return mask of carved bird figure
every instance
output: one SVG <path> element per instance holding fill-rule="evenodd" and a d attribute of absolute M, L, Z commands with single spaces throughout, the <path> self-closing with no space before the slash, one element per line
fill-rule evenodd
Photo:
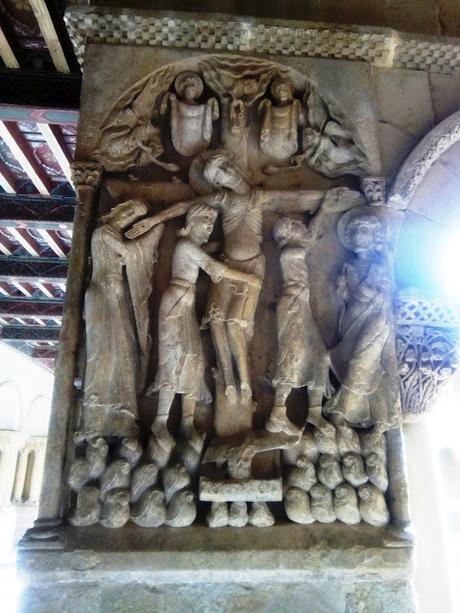
<path fill-rule="evenodd" d="M 378 488 L 368 482 L 367 484 L 360 486 L 358 490 L 358 495 L 360 499 L 359 508 L 362 520 L 374 526 L 379 527 L 388 524 L 390 518 L 388 509 L 383 495 Z"/>
<path fill-rule="evenodd" d="M 353 487 L 347 483 L 340 483 L 334 491 L 333 500 L 333 504 L 337 519 L 346 524 L 356 524 L 360 522 L 361 518 L 358 506 L 358 497 Z"/>
<path fill-rule="evenodd" d="M 339 463 L 336 457 L 330 454 L 322 454 L 319 458 L 317 468 L 317 475 L 320 482 L 327 487 L 332 490 L 340 483 L 343 481 L 343 478 Z"/>
<path fill-rule="evenodd" d="M 304 490 L 294 487 L 292 487 L 285 492 L 284 499 L 284 505 L 286 514 L 291 521 L 301 524 L 312 524 L 315 520 L 311 512 L 310 503 L 310 496 Z"/>
<path fill-rule="evenodd" d="M 145 491 L 141 498 L 132 506 L 131 513 L 131 520 L 138 525 L 144 527 L 159 527 L 166 521 L 166 510 L 163 493 L 159 488 L 152 488 L 146 491 Z"/>
<path fill-rule="evenodd" d="M 288 468 L 286 482 L 287 488 L 296 487 L 308 491 L 317 482 L 315 466 L 313 464 L 306 456 L 300 455 L 296 461 L 296 465 Z"/>
<path fill-rule="evenodd" d="M 338 456 L 338 449 L 337 445 L 336 436 L 334 432 L 334 436 L 330 436 L 327 432 L 323 430 L 315 429 L 314 433 L 314 437 L 317 448 L 320 454 L 326 454 L 336 456 Z"/>
<path fill-rule="evenodd" d="M 342 457 L 342 472 L 345 480 L 353 486 L 358 487 L 368 481 L 368 477 L 364 469 L 364 464 L 361 456 L 355 453 L 349 452 Z"/>
<path fill-rule="evenodd" d="M 244 527 L 248 521 L 247 502 L 232 502 L 229 506 L 229 516 L 228 525 L 234 527 Z"/>
<path fill-rule="evenodd" d="M 362 454 L 365 457 L 371 453 L 377 453 L 383 462 L 386 463 L 387 451 L 387 447 L 385 435 L 376 430 L 372 430 L 368 432 L 364 432 L 360 435 L 360 439 Z"/>
<path fill-rule="evenodd" d="M 266 503 L 262 501 L 256 501 L 251 504 L 251 508 L 248 519 L 250 525 L 258 527 L 269 527 L 274 525 L 275 521 L 274 517 Z"/>
<path fill-rule="evenodd" d="M 186 468 L 181 463 L 176 463 L 163 469 L 163 483 L 165 494 L 165 499 L 167 505 L 170 502 L 175 494 L 186 487 L 190 486 L 191 480 Z"/>
<path fill-rule="evenodd" d="M 131 466 L 127 460 L 115 460 L 106 468 L 101 478 L 100 483 L 101 492 L 100 493 L 101 500 L 104 499 L 110 490 L 119 489 L 128 489 L 130 482 L 130 478 Z"/>
<path fill-rule="evenodd" d="M 312 463 L 316 463 L 319 454 L 316 442 L 313 434 L 310 430 L 305 430 L 300 438 L 299 442 L 283 450 L 283 459 L 285 463 L 295 465 L 298 457 L 303 456 L 309 459 Z"/>
<path fill-rule="evenodd" d="M 326 486 L 321 483 L 317 483 L 310 489 L 311 507 L 311 512 L 315 520 L 324 523 L 331 523 L 336 520 L 336 516 L 333 507 L 332 493 Z"/>
<path fill-rule="evenodd" d="M 136 467 L 133 471 L 131 481 L 131 502 L 136 503 L 148 488 L 156 484 L 158 475 L 158 468 L 153 462 Z"/>
<path fill-rule="evenodd" d="M 142 455 L 143 450 L 136 437 L 127 437 L 122 439 L 117 448 L 116 452 L 116 456 L 122 459 L 126 460 L 130 463 L 131 467 L 135 467 L 138 463 Z"/>
<path fill-rule="evenodd" d="M 342 456 L 349 452 L 360 454 L 361 452 L 359 435 L 354 429 L 349 426 L 345 424 L 336 424 L 336 437 L 338 449 L 341 456 Z"/>
<path fill-rule="evenodd" d="M 365 459 L 366 470 L 369 477 L 369 481 L 379 489 L 380 491 L 385 492 L 388 487 L 388 477 L 386 468 L 384 463 L 378 453 L 373 452 L 366 456 Z"/>
<path fill-rule="evenodd" d="M 227 526 L 229 517 L 227 503 L 225 502 L 213 502 L 206 517 L 207 521 L 209 527 L 214 528 L 222 527 Z"/>
<path fill-rule="evenodd" d="M 109 491 L 103 503 L 100 518 L 100 522 L 104 527 L 111 528 L 119 528 L 125 525 L 130 517 L 129 498 L 130 498 L 128 490 L 117 489 L 119 490 L 115 490 Z"/>
<path fill-rule="evenodd" d="M 104 438 L 94 438 L 88 442 L 85 452 L 85 457 L 76 459 L 71 465 L 69 474 L 68 483 L 73 490 L 77 491 L 87 483 L 92 480 L 98 479 L 104 471 L 106 465 L 106 461 L 108 450 L 108 446 Z"/>
<path fill-rule="evenodd" d="M 101 507 L 99 499 L 99 488 L 92 486 L 84 486 L 78 492 L 76 505 L 74 513 L 69 519 L 70 524 L 74 526 L 88 526 L 97 523 L 99 519 Z"/>
<path fill-rule="evenodd" d="M 177 493 L 172 499 L 167 508 L 166 525 L 173 527 L 184 527 L 192 524 L 196 517 L 196 506 L 193 494 L 190 490 L 184 490 Z"/>

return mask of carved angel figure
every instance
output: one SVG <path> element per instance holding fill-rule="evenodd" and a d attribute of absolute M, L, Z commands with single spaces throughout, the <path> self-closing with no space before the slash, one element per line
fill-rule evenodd
<path fill-rule="evenodd" d="M 304 128 L 302 136 L 302 154 L 293 158 L 294 165 L 299 165 L 305 161 L 314 169 L 328 177 L 336 177 L 346 174 L 362 175 L 369 171 L 366 156 L 354 140 L 353 135 L 336 120 L 329 115 L 326 105 L 314 88 L 305 93 L 305 106 L 307 110 L 307 127 Z"/>
<path fill-rule="evenodd" d="M 248 353 L 248 346 L 253 334 L 254 318 L 265 270 L 265 259 L 261 249 L 263 216 L 265 211 L 296 212 L 315 212 L 321 204 L 329 206 L 339 201 L 348 208 L 362 199 L 360 194 L 344 189 L 324 191 L 306 190 L 273 190 L 269 191 L 252 189 L 244 173 L 226 152 L 205 152 L 206 157 L 196 158 L 191 168 L 196 174 L 194 181 L 195 190 L 204 194 L 197 198 L 175 204 L 154 216 L 138 222 L 126 234 L 130 239 L 139 236 L 158 223 L 182 215 L 195 204 L 205 204 L 222 212 L 225 263 L 233 269 L 256 276 L 259 281 L 258 286 L 243 281 L 237 282 L 224 278 L 212 286 L 208 300 L 208 312 L 206 318 L 209 322 L 218 358 L 219 366 L 224 377 L 226 397 L 235 404 L 238 400 L 237 385 L 233 361 L 236 365 L 240 392 L 244 398 L 252 398 L 251 381 Z"/>
<path fill-rule="evenodd" d="M 308 229 L 301 220 L 290 217 L 282 217 L 275 225 L 273 231 L 274 237 L 281 250 L 280 261 L 283 280 L 283 292 L 277 307 L 278 351 L 276 371 L 273 381 L 276 390 L 275 403 L 265 428 L 273 432 L 281 430 L 295 435 L 298 431 L 286 415 L 286 401 L 293 388 L 308 387 L 309 405 L 308 421 L 318 427 L 325 427 L 325 420 L 321 417 L 323 396 L 329 396 L 329 357 L 326 347 L 317 327 L 310 307 L 308 271 L 306 257 L 317 241 L 324 213 L 320 210 L 313 218 Z"/>
<path fill-rule="evenodd" d="M 259 141 L 261 150 L 269 157 L 278 160 L 287 160 L 297 152 L 299 146 L 298 137 L 298 130 L 305 122 L 302 106 L 300 101 L 294 98 L 294 85 L 290 79 L 283 77 L 278 77 L 272 82 L 271 92 L 274 103 L 268 98 L 264 98 L 259 105 L 258 112 L 263 115 L 262 124 Z"/>
<path fill-rule="evenodd" d="M 147 206 L 140 200 L 131 200 L 117 205 L 107 214 L 102 217 L 92 237 L 91 250 L 93 262 L 93 271 L 91 281 L 85 296 L 84 316 L 86 324 L 86 338 L 87 360 L 84 386 L 82 434 L 89 436 L 113 436 L 128 437 L 136 435 L 137 403 L 136 394 L 143 389 L 150 347 L 148 302 L 152 287 L 152 270 L 157 257 L 157 247 L 163 231 L 163 226 L 157 226 L 137 241 L 126 241 L 123 236 L 124 229 L 147 213 Z"/>
<path fill-rule="evenodd" d="M 209 146 L 212 136 L 212 123 L 219 118 L 219 107 L 216 98 L 211 98 L 204 104 L 197 103 L 203 92 L 203 81 L 199 75 L 189 71 L 179 73 L 174 82 L 174 87 L 177 95 L 168 91 L 163 98 L 160 109 L 160 114 L 165 115 L 169 104 L 171 111 L 171 136 L 174 147 L 179 153 L 185 156 L 193 156 L 204 150 Z"/>
<path fill-rule="evenodd" d="M 385 430 L 396 418 L 397 394 L 396 368 L 390 311 L 391 307 L 391 277 L 388 260 L 384 253 L 385 235 L 383 221 L 365 207 L 360 207 L 344 214 L 338 223 L 338 235 L 343 245 L 355 255 L 346 262 L 337 280 L 337 291 L 343 302 L 342 313 L 339 320 L 339 344 L 330 351 L 332 368 L 342 386 L 327 404 L 324 411 L 342 416 L 350 425 L 363 427 L 375 424 Z"/>
<path fill-rule="evenodd" d="M 205 381 L 205 364 L 195 306 L 196 281 L 200 270 L 204 270 L 216 283 L 225 278 L 230 280 L 250 283 L 258 283 L 256 277 L 230 268 L 224 264 L 215 260 L 201 249 L 201 245 L 207 242 L 213 229 L 217 214 L 216 210 L 203 204 L 197 204 L 188 210 L 185 228 L 179 231 L 180 238 L 174 251 L 172 263 L 172 278 L 168 288 L 162 297 L 159 314 L 159 348 L 158 367 L 155 380 L 149 391 L 159 391 L 159 401 L 157 415 L 151 429 L 163 447 L 172 446 L 173 442 L 166 427 L 170 409 L 176 393 L 182 395 L 182 411 L 181 430 L 184 436 L 190 439 L 195 436 L 193 421 L 196 401 L 211 402 L 211 396 Z"/>

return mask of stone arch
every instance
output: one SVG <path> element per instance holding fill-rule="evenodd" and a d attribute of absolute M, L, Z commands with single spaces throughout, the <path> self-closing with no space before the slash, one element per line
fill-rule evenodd
<path fill-rule="evenodd" d="M 15 431 L 19 430 L 24 410 L 22 398 L 19 387 L 12 381 L 2 381 L 0 384 L 0 430 L 10 430 Z"/>

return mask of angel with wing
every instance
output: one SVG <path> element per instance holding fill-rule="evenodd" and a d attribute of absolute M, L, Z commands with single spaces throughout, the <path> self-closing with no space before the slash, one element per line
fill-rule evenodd
<path fill-rule="evenodd" d="M 304 95 L 304 105 L 306 117 L 305 126 L 302 131 L 301 148 L 303 152 L 292 157 L 290 166 L 280 167 L 271 164 L 264 170 L 268 174 L 277 174 L 297 169 L 304 163 L 320 173 L 330 178 L 334 178 L 347 174 L 362 176 L 369 172 L 368 162 L 365 154 L 355 141 L 351 132 L 345 128 L 334 118 L 330 114 L 325 103 L 314 88 L 309 88 Z"/>
<path fill-rule="evenodd" d="M 135 436 L 137 432 L 137 395 L 144 387 L 150 348 L 148 301 L 152 290 L 152 268 L 157 259 L 157 249 L 163 230 L 163 225 L 156 226 L 137 240 L 125 241 L 123 234 L 127 227 L 147 213 L 147 206 L 140 200 L 130 200 L 117 205 L 102 217 L 92 237 L 91 248 L 93 267 L 92 277 L 85 296 L 84 315 L 86 326 L 86 365 L 81 434 L 86 437 L 103 436 Z"/>
<path fill-rule="evenodd" d="M 122 172 L 129 171 L 135 168 L 153 164 L 169 172 L 176 172 L 180 168 L 175 164 L 162 161 L 158 158 L 164 153 L 164 147 L 161 140 L 160 129 L 153 122 L 158 115 L 157 104 L 160 93 L 168 87 L 172 78 L 171 69 L 169 68 L 141 83 L 131 99 L 121 99 L 105 120 L 101 128 L 98 142 L 92 157 L 100 162 L 107 172 Z"/>

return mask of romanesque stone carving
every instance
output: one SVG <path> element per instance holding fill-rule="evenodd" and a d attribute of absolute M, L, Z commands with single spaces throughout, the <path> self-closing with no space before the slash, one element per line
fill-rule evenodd
<path fill-rule="evenodd" d="M 258 110 L 262 117 L 262 125 L 259 140 L 261 150 L 268 156 L 276 160 L 286 161 L 297 152 L 299 146 L 298 139 L 298 130 L 305 122 L 302 106 L 299 100 L 294 98 L 295 89 L 293 83 L 287 78 L 278 77 L 272 83 L 270 89 L 273 101 L 265 97 L 259 105 Z"/>
<path fill-rule="evenodd" d="M 198 74 L 189 71 L 179 74 L 174 81 L 174 87 L 180 99 L 173 93 L 169 92 L 165 94 L 161 103 L 160 112 L 163 116 L 167 111 L 168 105 L 170 106 L 171 138 L 176 151 L 186 156 L 196 155 L 208 147 L 212 137 L 212 123 L 219 118 L 219 107 L 216 98 L 210 98 L 203 104 L 196 103 L 203 93 L 203 81 Z"/>
<path fill-rule="evenodd" d="M 134 200 L 119 204 L 101 218 L 100 224 L 93 233 L 92 244 L 93 273 L 85 299 L 85 313 L 87 348 L 87 361 L 86 366 L 81 431 L 81 436 L 114 436 L 129 437 L 137 434 L 137 395 L 144 386 L 150 345 L 148 301 L 151 292 L 152 272 L 157 256 L 157 246 L 163 231 L 162 225 L 157 227 L 137 241 L 126 241 L 122 233 L 134 221 L 147 212 L 144 202 Z"/>
<path fill-rule="evenodd" d="M 458 367 L 459 361 L 457 345 L 458 341 L 458 328 L 459 315 L 457 306 L 445 300 L 436 299 L 426 293 L 409 290 L 399 293 L 396 304 L 397 336 L 396 340 L 402 409 L 405 419 L 414 419 L 432 408 L 437 395 L 442 388 L 450 379 Z"/>
<path fill-rule="evenodd" d="M 343 215 L 338 225 L 338 236 L 345 248 L 353 252 L 355 256 L 345 263 L 337 281 L 337 291 L 344 304 L 339 325 L 340 343 L 330 351 L 332 369 L 342 385 L 327 404 L 325 413 L 341 415 L 348 424 L 362 427 L 376 425 L 383 429 L 397 425 L 398 413 L 398 401 L 395 386 L 395 375 L 394 338 L 392 334 L 391 305 L 390 295 L 391 287 L 390 267 L 385 252 L 385 220 L 369 207 L 352 209 Z"/>
<path fill-rule="evenodd" d="M 311 169 L 328 176 L 366 173 L 367 161 L 354 134 L 342 125 L 307 77 L 263 59 L 205 56 L 165 67 L 139 81 L 116 102 L 101 125 L 94 156 L 113 177 L 104 181 L 100 219 L 91 239 L 93 269 L 85 300 L 86 358 L 80 420 L 75 436 L 76 448 L 68 478 L 73 508 L 68 518 L 75 527 L 99 523 L 108 528 L 120 528 L 130 521 L 143 528 L 184 527 L 203 517 L 210 527 L 268 527 L 283 517 L 305 525 L 315 522 L 353 524 L 362 520 L 375 526 L 387 524 L 388 512 L 384 496 L 389 486 L 385 431 L 399 422 L 391 307 L 391 272 L 382 181 L 368 176 L 362 182 L 364 194 L 345 187 L 310 190 Z M 331 284 L 340 269 L 337 293 Z M 179 173 L 166 182 L 169 170 Z"/>

